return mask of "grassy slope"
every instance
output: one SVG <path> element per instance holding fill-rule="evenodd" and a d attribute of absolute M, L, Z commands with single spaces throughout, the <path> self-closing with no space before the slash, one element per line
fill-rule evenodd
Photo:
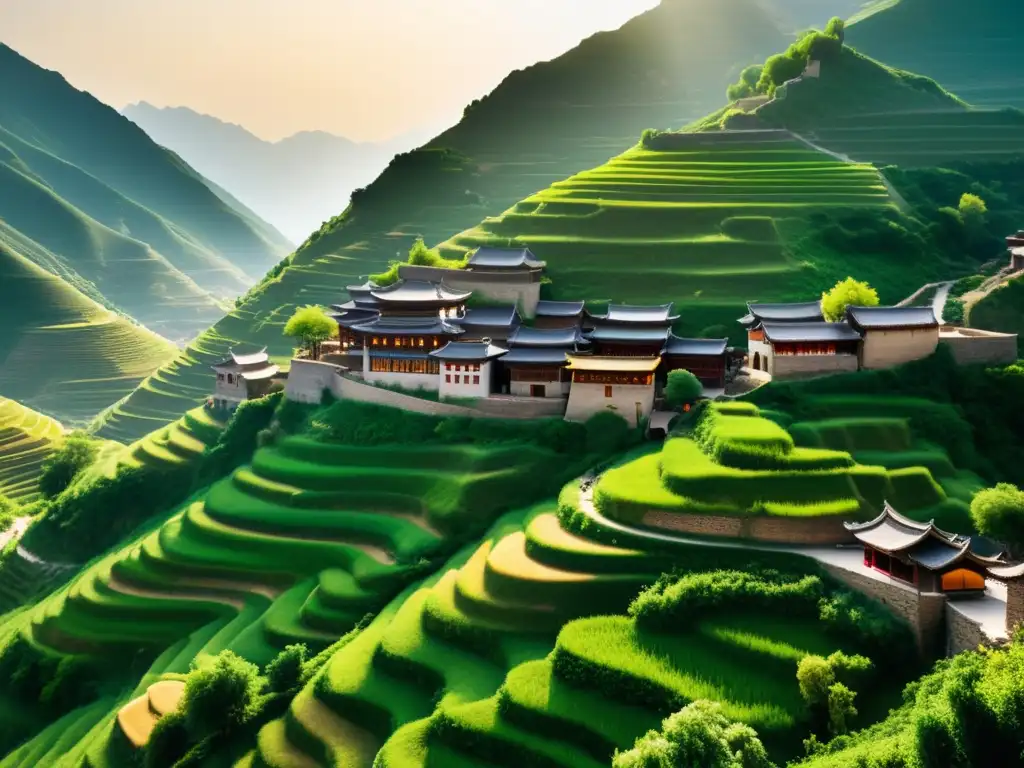
<path fill-rule="evenodd" d="M 0 315 L 5 329 L 0 341 L 0 392 L 35 410 L 54 415 L 66 423 L 83 422 L 127 394 L 149 373 L 175 355 L 175 348 L 164 339 L 103 308 L 57 277 L 45 271 L 17 253 L 0 244 Z"/>
<path fill-rule="evenodd" d="M 37 495 L 38 474 L 42 463 L 51 452 L 53 443 L 63 434 L 63 428 L 59 423 L 14 401 L 0 397 L 0 494 L 19 502 L 26 503 L 35 499 Z"/>
<path fill-rule="evenodd" d="M 1024 109 L 1024 76 L 1019 65 L 1019 28 L 1024 19 L 1024 6 L 1003 0 L 983 0 L 967 3 L 956 0 L 898 0 L 879 4 L 877 12 L 863 14 L 847 28 L 847 42 L 868 54 L 892 65 L 933 77 L 972 104 L 989 107 L 1013 106 Z"/>
<path fill-rule="evenodd" d="M 191 347 L 187 359 L 161 372 L 104 424 L 103 435 L 134 439 L 153 427 L 143 416 L 170 422 L 204 395 L 209 387 L 206 364 L 237 340 L 269 345 L 275 354 L 290 354 L 290 346 L 279 331 L 295 304 L 343 300 L 344 287 L 384 267 L 388 261 L 406 253 L 415 235 L 422 234 L 428 242 L 438 242 L 492 214 L 497 214 L 543 186 L 600 163 L 634 142 L 645 127 L 682 125 L 713 108 L 739 67 L 784 45 L 786 38 L 756 9 L 744 14 L 710 0 L 674 0 L 615 31 L 595 36 L 562 57 L 513 74 L 456 126 L 431 143 L 435 147 L 455 147 L 469 159 L 444 161 L 428 152 L 394 163 L 365 193 L 357 195 L 349 214 L 328 224 L 298 251 L 288 268 L 239 310 L 226 317 Z"/>
<path fill-rule="evenodd" d="M 240 294 L 289 248 L 287 241 L 247 210 L 233 208 L 207 187 L 203 179 L 173 154 L 155 145 L 139 128 L 86 93 L 75 90 L 59 74 L 41 69 L 5 46 L 0 47 L 0 162 L 22 175 L 48 187 L 54 196 L 114 232 L 143 243 L 166 260 L 164 282 L 174 280 L 224 296 Z M 17 214 L 30 237 L 47 233 L 43 214 L 18 209 Z M 73 266 L 93 255 L 98 265 L 102 260 L 102 247 L 91 252 L 71 247 L 56 254 Z M 3 186 L 8 193 L 0 202 L 0 215 L 8 218 L 7 207 L 19 201 L 20 196 L 9 177 Z M 151 289 L 139 277 L 142 291 Z"/>

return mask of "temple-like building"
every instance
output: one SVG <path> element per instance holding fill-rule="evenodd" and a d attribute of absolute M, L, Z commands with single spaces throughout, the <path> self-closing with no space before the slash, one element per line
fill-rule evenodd
<path fill-rule="evenodd" d="M 583 321 L 585 302 L 581 301 L 560 301 L 542 300 L 537 303 L 535 314 L 535 326 L 539 328 L 548 328 L 581 327 Z"/>
<path fill-rule="evenodd" d="M 661 370 L 665 375 L 674 370 L 687 370 L 694 374 L 706 388 L 724 389 L 726 382 L 726 373 L 728 354 L 728 340 L 724 338 L 720 339 L 705 339 L 683 338 L 670 334 L 662 352 L 662 363 Z"/>
<path fill-rule="evenodd" d="M 487 338 L 504 343 L 522 325 L 522 319 L 516 306 L 512 305 L 472 307 L 467 308 L 463 317 L 452 321 L 456 325 L 463 329 L 464 333 L 461 340 L 466 341 L 478 341 Z"/>
<path fill-rule="evenodd" d="M 748 342 L 750 368 L 764 372 L 775 378 L 784 378 L 854 371 L 859 367 L 858 351 L 861 340 L 860 335 L 845 322 L 836 323 L 812 322 L 761 323 L 755 332 L 756 339 Z"/>
<path fill-rule="evenodd" d="M 494 361 L 506 354 L 507 350 L 492 343 L 490 339 L 472 342 L 461 341 L 448 343 L 443 348 L 431 351 L 429 355 L 441 364 L 438 389 L 441 398 L 486 398 L 493 392 L 495 374 Z"/>
<path fill-rule="evenodd" d="M 1004 565 L 1001 557 L 982 556 L 973 550 L 971 537 L 941 531 L 933 522 L 923 523 L 912 520 L 900 514 L 886 503 L 882 512 L 873 520 L 863 523 L 844 523 L 845 526 L 864 547 L 864 565 L 900 581 L 916 586 L 921 592 L 940 592 L 949 595 L 984 592 L 989 567 Z"/>
<path fill-rule="evenodd" d="M 231 351 L 229 358 L 211 366 L 216 373 L 216 381 L 214 393 L 210 401 L 211 406 L 227 409 L 235 409 L 242 401 L 263 397 L 269 393 L 275 376 L 279 374 L 279 366 L 270 362 L 266 347 L 256 352 L 242 354 Z"/>
<path fill-rule="evenodd" d="M 932 355 L 939 342 L 939 323 L 931 307 L 873 307 L 851 306 L 846 309 L 847 322 L 863 337 L 860 349 L 860 367 L 866 369 L 886 368 Z"/>
<path fill-rule="evenodd" d="M 544 328 L 521 326 L 508 339 L 509 353 L 501 358 L 501 368 L 506 372 L 501 391 L 520 396 L 552 398 L 569 396 L 571 377 L 566 368 L 569 354 L 588 351 L 589 344 L 575 325 L 562 328 Z"/>

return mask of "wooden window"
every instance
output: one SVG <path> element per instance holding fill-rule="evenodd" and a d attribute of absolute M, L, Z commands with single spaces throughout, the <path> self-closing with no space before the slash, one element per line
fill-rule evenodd
<path fill-rule="evenodd" d="M 234 378 L 232 374 L 227 374 L 227 383 L 231 384 L 234 383 Z"/>
<path fill-rule="evenodd" d="M 480 376 L 478 375 L 474 375 L 473 378 L 473 384 L 478 385 L 480 382 Z"/>
<path fill-rule="evenodd" d="M 451 371 L 452 369 L 452 364 L 449 362 L 445 364 L 445 370 L 447 371 Z"/>
<path fill-rule="evenodd" d="M 446 383 L 450 384 L 452 380 L 452 378 L 450 374 L 447 374 L 445 377 Z"/>
<path fill-rule="evenodd" d="M 225 377 L 226 376 L 222 373 L 218 373 L 217 377 L 218 381 L 224 381 Z"/>
<path fill-rule="evenodd" d="M 482 369 L 479 363 L 477 363 L 473 365 L 473 370 L 474 372 L 478 372 Z"/>
<path fill-rule="evenodd" d="M 462 369 L 461 364 L 456 364 L 455 369 L 455 370 L 460 372 Z"/>
<path fill-rule="evenodd" d="M 611 398 L 613 395 L 613 388 L 610 384 L 604 387 L 604 396 L 607 398 Z"/>

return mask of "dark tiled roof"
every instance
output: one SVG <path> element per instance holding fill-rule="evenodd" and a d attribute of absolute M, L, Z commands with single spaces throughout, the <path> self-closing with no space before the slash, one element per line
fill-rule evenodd
<path fill-rule="evenodd" d="M 507 365 L 567 365 L 566 350 L 557 348 L 533 348 L 521 347 L 512 349 L 500 360 Z"/>
<path fill-rule="evenodd" d="M 508 327 L 519 324 L 521 320 L 515 305 L 504 306 L 467 308 L 463 318 L 452 322 L 462 326 L 475 326 Z"/>
<path fill-rule="evenodd" d="M 749 314 L 739 321 L 746 325 L 754 323 L 758 321 L 779 323 L 788 322 L 811 322 L 824 320 L 819 301 L 814 302 L 794 303 L 748 303 Z"/>
<path fill-rule="evenodd" d="M 766 338 L 772 342 L 797 342 L 801 341 L 816 342 L 829 342 L 860 341 L 861 335 L 846 322 L 832 323 L 821 321 L 819 322 L 768 323 L 762 325 Z"/>
<path fill-rule="evenodd" d="M 678 315 L 672 315 L 673 304 L 643 306 L 611 303 L 604 315 L 590 314 L 593 319 L 611 323 L 669 323 L 678 318 Z"/>
<path fill-rule="evenodd" d="M 464 291 L 456 291 L 440 283 L 418 280 L 402 280 L 390 286 L 373 289 L 369 294 L 374 298 L 382 302 L 423 303 L 460 302 L 468 298 L 472 292 Z"/>
<path fill-rule="evenodd" d="M 905 329 L 938 327 L 939 323 L 931 306 L 927 307 L 847 307 L 847 317 L 850 323 L 856 327 L 863 329 Z"/>
<path fill-rule="evenodd" d="M 485 361 L 498 358 L 506 354 L 508 350 L 485 341 L 483 342 L 450 342 L 443 348 L 429 352 L 430 356 L 446 361 Z"/>
<path fill-rule="evenodd" d="M 582 339 L 579 331 L 576 327 L 551 329 L 543 329 L 527 326 L 520 326 L 509 337 L 509 344 L 514 347 L 554 347 L 569 348 Z"/>
<path fill-rule="evenodd" d="M 370 309 L 357 308 L 355 309 L 349 309 L 341 313 L 331 315 L 334 320 L 342 327 L 351 328 L 357 325 L 365 324 L 379 317 L 379 311 Z"/>
<path fill-rule="evenodd" d="M 353 330 L 364 333 L 387 335 L 429 335 L 433 334 L 458 335 L 463 333 L 462 329 L 437 317 L 427 316 L 425 317 L 379 317 L 362 324 L 353 326 Z"/>
<path fill-rule="evenodd" d="M 632 327 L 628 326 L 599 326 L 587 335 L 590 340 L 600 342 L 611 342 L 658 343 L 662 344 L 667 341 L 669 334 L 669 328 Z"/>
<path fill-rule="evenodd" d="M 543 300 L 538 302 L 536 309 L 536 317 L 571 317 L 581 315 L 584 309 L 584 301 L 555 301 Z"/>
<path fill-rule="evenodd" d="M 969 539 L 958 546 L 949 542 L 936 538 L 930 537 L 907 550 L 905 554 L 912 561 L 926 568 L 933 570 L 939 570 L 951 565 L 966 555 L 971 547 Z"/>
<path fill-rule="evenodd" d="M 674 335 L 670 335 L 663 354 L 667 355 L 694 356 L 720 356 L 726 353 L 728 339 L 704 339 L 682 338 Z"/>
<path fill-rule="evenodd" d="M 468 260 L 468 267 L 499 268 L 516 268 L 523 267 L 531 269 L 543 268 L 545 263 L 538 260 L 530 250 L 525 248 L 517 249 L 507 249 L 488 247 L 480 247 L 471 254 Z"/>
<path fill-rule="evenodd" d="M 249 352 L 241 353 L 230 350 L 230 357 L 220 362 L 213 364 L 211 368 L 240 368 L 261 369 L 266 366 L 270 366 L 269 357 L 266 351 L 266 347 Z"/>

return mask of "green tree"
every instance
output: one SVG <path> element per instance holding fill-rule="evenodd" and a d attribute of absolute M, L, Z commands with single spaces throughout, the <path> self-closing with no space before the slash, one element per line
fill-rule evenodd
<path fill-rule="evenodd" d="M 980 491 L 974 497 L 971 503 L 971 516 L 975 526 L 980 533 L 1005 543 L 1016 551 L 1024 550 L 1024 491 L 1009 483 L 1000 483 L 993 488 Z"/>
<path fill-rule="evenodd" d="M 719 704 L 699 699 L 663 721 L 661 731 L 650 731 L 636 741 L 633 748 L 625 752 L 617 752 L 613 759 L 613 768 L 755 768 L 773 768 L 765 749 L 754 730 L 748 726 L 731 722 L 725 717 Z"/>
<path fill-rule="evenodd" d="M 55 497 L 68 488 L 80 472 L 94 462 L 98 449 L 98 443 L 83 432 L 73 432 L 64 439 L 56 451 L 43 462 L 39 485 L 41 493 L 48 498 Z"/>
<path fill-rule="evenodd" d="M 668 374 L 664 395 L 666 402 L 671 409 L 680 410 L 684 405 L 694 403 L 703 393 L 703 386 L 700 381 L 692 372 L 685 370 L 674 370 Z"/>
<path fill-rule="evenodd" d="M 856 694 L 842 683 L 835 683 L 828 688 L 828 705 L 830 729 L 833 735 L 841 735 L 848 732 L 850 722 L 857 714 L 857 710 L 854 705 Z"/>
<path fill-rule="evenodd" d="M 302 675 L 303 666 L 307 659 L 308 649 L 305 644 L 293 644 L 287 646 L 272 660 L 267 665 L 265 670 L 268 690 L 273 693 L 285 693 L 298 688 Z"/>
<path fill-rule="evenodd" d="M 818 708 L 827 704 L 830 687 L 835 684 L 835 674 L 832 666 L 825 658 L 815 655 L 807 655 L 799 662 L 797 670 L 797 678 L 801 695 L 810 708 Z"/>
<path fill-rule="evenodd" d="M 20 507 L 15 502 L 4 495 L 0 493 L 0 532 L 7 530 L 13 523 L 18 514 Z"/>
<path fill-rule="evenodd" d="M 825 29 L 825 35 L 838 39 L 841 43 L 845 41 L 845 21 L 839 17 L 833 17 L 828 23 Z"/>
<path fill-rule="evenodd" d="M 758 85 L 765 66 L 759 64 L 746 67 L 741 73 L 738 81 L 727 88 L 727 95 L 730 101 L 751 97 L 758 95 Z"/>
<path fill-rule="evenodd" d="M 972 233 L 976 234 L 984 230 L 985 223 L 988 210 L 985 201 L 979 196 L 969 193 L 964 193 L 959 200 L 958 211 L 965 227 Z"/>
<path fill-rule="evenodd" d="M 427 247 L 422 237 L 418 237 L 410 249 L 408 256 L 408 264 L 412 265 L 433 267 L 438 265 L 442 260 L 438 252 Z"/>
<path fill-rule="evenodd" d="M 787 53 L 777 54 L 771 57 L 766 61 L 756 88 L 757 92 L 773 95 L 777 87 L 802 74 L 807 64 L 807 57 L 801 58 L 794 49 L 790 49 Z"/>
<path fill-rule="evenodd" d="M 611 411 L 600 411 L 585 422 L 585 446 L 588 453 L 605 455 L 614 453 L 623 449 L 628 444 L 630 431 L 628 423 L 623 417 Z"/>
<path fill-rule="evenodd" d="M 878 293 L 865 282 L 858 281 L 850 277 L 837 283 L 830 291 L 822 293 L 821 302 L 822 313 L 827 321 L 836 322 L 842 320 L 848 306 L 877 306 L 879 302 Z"/>
<path fill-rule="evenodd" d="M 193 668 L 187 678 L 180 708 L 184 714 L 187 730 L 195 741 L 214 734 L 231 732 L 244 723 L 253 710 L 264 681 L 259 675 L 259 668 L 230 651 L 222 651 L 209 667 Z"/>
<path fill-rule="evenodd" d="M 176 710 L 161 717 L 157 722 L 146 744 L 143 756 L 143 768 L 165 768 L 172 766 L 187 754 L 190 742 L 184 716 L 180 710 Z"/>
<path fill-rule="evenodd" d="M 319 306 L 306 306 L 298 309 L 287 322 L 284 329 L 284 335 L 299 340 L 304 347 L 309 351 L 311 358 L 315 360 L 319 359 L 321 343 L 338 334 L 338 325 L 334 319 L 326 315 Z"/>

